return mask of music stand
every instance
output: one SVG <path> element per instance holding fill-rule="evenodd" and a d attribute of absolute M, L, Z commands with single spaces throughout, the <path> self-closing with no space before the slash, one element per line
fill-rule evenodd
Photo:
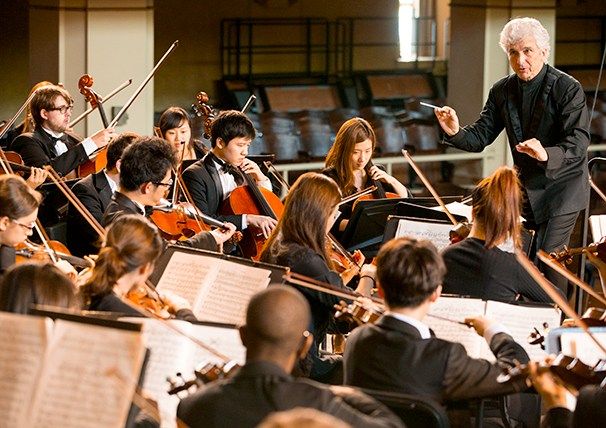
<path fill-rule="evenodd" d="M 341 241 L 344 247 L 349 251 L 359 250 L 367 257 L 374 257 L 378 251 L 383 239 L 383 235 L 388 216 L 395 214 L 396 205 L 400 202 L 408 199 L 406 198 L 389 198 L 385 199 L 362 200 L 358 201 L 346 227 L 342 235 Z"/>

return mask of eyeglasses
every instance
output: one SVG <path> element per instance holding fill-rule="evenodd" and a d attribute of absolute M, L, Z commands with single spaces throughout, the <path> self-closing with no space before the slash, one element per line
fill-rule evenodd
<path fill-rule="evenodd" d="M 35 222 L 33 222 L 29 225 L 23 224 L 15 220 L 11 219 L 12 222 L 25 229 L 25 230 L 32 231 L 35 227 Z"/>
<path fill-rule="evenodd" d="M 73 104 L 69 104 L 71 105 L 68 105 L 46 109 L 48 111 L 60 111 L 60 113 L 65 115 L 69 109 L 70 112 L 73 111 Z"/>
<path fill-rule="evenodd" d="M 157 186 L 162 186 L 171 187 L 173 185 L 173 181 L 171 178 L 167 183 L 161 182 L 153 182 L 151 183 Z"/>

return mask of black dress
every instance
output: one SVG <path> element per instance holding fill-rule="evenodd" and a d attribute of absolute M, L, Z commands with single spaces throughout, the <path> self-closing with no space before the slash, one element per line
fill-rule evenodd
<path fill-rule="evenodd" d="M 309 355 L 312 366 L 309 375 L 312 379 L 323 380 L 331 379 L 334 374 L 341 370 L 341 362 L 337 359 L 320 357 L 318 348 L 324 339 L 327 332 L 333 331 L 337 328 L 333 318 L 334 310 L 334 305 L 338 303 L 340 299 L 336 296 L 302 287 L 296 287 L 306 298 L 310 305 L 312 317 L 312 325 L 309 330 L 314 336 L 315 345 L 311 349 Z M 329 268 L 322 256 L 309 248 L 295 243 L 274 243 L 271 254 L 265 253 L 262 261 L 289 267 L 292 272 L 307 276 L 316 280 L 331 284 L 348 292 L 352 291 L 349 287 L 345 286 L 339 274 Z"/>
<path fill-rule="evenodd" d="M 496 246 L 488 250 L 485 246 L 485 241 L 475 238 L 467 238 L 462 241 L 446 248 L 442 254 L 447 270 L 443 283 L 443 293 L 469 296 L 489 300 L 512 301 L 519 295 L 528 301 L 553 303 L 549 297 L 515 259 L 514 254 L 503 251 Z"/>

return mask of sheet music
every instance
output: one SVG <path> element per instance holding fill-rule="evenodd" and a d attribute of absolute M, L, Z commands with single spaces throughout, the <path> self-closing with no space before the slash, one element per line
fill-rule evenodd
<path fill-rule="evenodd" d="M 477 334 L 475 330 L 466 326 L 434 318 L 427 316 L 423 321 L 432 329 L 438 338 L 461 343 L 465 348 L 470 356 L 476 358 L 484 357 L 486 345 L 485 340 Z M 438 316 L 458 321 L 463 321 L 467 317 L 481 315 L 485 312 L 485 302 L 479 299 L 451 297 L 440 297 L 430 308 L 429 314 Z"/>
<path fill-rule="evenodd" d="M 543 331 L 543 323 L 547 323 L 548 328 L 554 328 L 560 325 L 561 312 L 553 307 L 536 307 L 503 303 L 494 301 L 487 301 L 486 308 L 486 317 L 501 323 L 506 327 L 516 342 L 522 346 L 528 354 L 531 360 L 543 360 L 547 353 L 541 349 L 539 345 L 532 345 L 528 343 L 528 337 L 535 327 L 541 332 Z"/>
<path fill-rule="evenodd" d="M 193 312 L 199 320 L 211 322 L 231 324 L 239 324 L 243 322 L 247 304 L 253 295 L 267 287 L 270 282 L 271 271 L 205 255 L 174 251 L 157 285 L 159 291 L 169 291 L 184 297 L 190 302 Z"/>
<path fill-rule="evenodd" d="M 219 260 L 214 258 L 197 254 L 175 251 L 172 255 L 156 287 L 158 291 L 168 291 L 176 294 L 188 300 L 192 308 L 195 306 L 198 294 L 206 282 L 208 277 L 214 274 L 218 268 L 216 262 Z"/>
<path fill-rule="evenodd" d="M 49 319 L 9 313 L 0 312 L 0 416 L 0 427 L 4 428 L 24 426 L 27 406 L 33 395 L 39 377 L 45 350 L 52 323 Z"/>
<path fill-rule="evenodd" d="M 142 335 L 137 332 L 57 320 L 45 357 L 43 371 L 36 390 L 30 416 L 30 426 L 59 427 L 63 428 L 80 427 L 113 427 L 120 428 L 124 426 L 134 390 L 138 380 L 144 354 Z"/>
<path fill-rule="evenodd" d="M 394 238 L 403 237 L 410 237 L 418 239 L 426 239 L 433 243 L 437 248 L 440 251 L 450 245 L 449 233 L 453 226 L 452 224 L 424 222 L 405 219 L 400 219 L 397 228 Z"/>
<path fill-rule="evenodd" d="M 590 227 L 592 234 L 593 242 L 597 242 L 601 240 L 606 234 L 606 215 L 593 215 L 589 217 Z"/>
<path fill-rule="evenodd" d="M 176 424 L 176 411 L 179 401 L 179 397 L 166 393 L 169 387 L 167 377 L 175 378 L 176 373 L 182 373 L 183 377 L 188 380 L 194 377 L 193 371 L 202 362 L 222 363 L 221 359 L 215 355 L 204 350 L 187 338 L 172 330 L 156 320 L 128 318 L 128 321 L 139 322 L 143 323 L 143 335 L 146 346 L 150 351 L 144 378 L 143 390 L 158 403 L 162 421 L 162 428 L 174 428 Z M 199 325 L 177 320 L 167 321 L 181 330 L 202 341 L 242 365 L 245 360 L 245 349 L 241 343 L 237 329 L 233 328 Z"/>
<path fill-rule="evenodd" d="M 576 332 L 563 332 L 560 337 L 561 350 L 564 355 L 580 358 L 579 359 L 584 363 L 593 367 L 598 361 L 598 360 L 606 358 L 604 354 L 587 334 L 582 331 L 578 331 Z M 591 332 L 601 344 L 606 347 L 606 333 L 602 332 Z"/>
<path fill-rule="evenodd" d="M 194 312 L 199 320 L 220 323 L 234 324 L 238 325 L 244 322 L 247 305 L 254 294 L 265 289 L 269 285 L 271 270 L 258 268 L 224 260 L 220 260 L 216 274 L 211 283 L 201 293 Z"/>
<path fill-rule="evenodd" d="M 463 216 L 467 218 L 467 221 L 471 221 L 472 217 L 472 206 L 456 201 L 455 201 L 445 205 L 451 214 Z M 438 211 L 444 211 L 440 205 L 430 208 Z"/>

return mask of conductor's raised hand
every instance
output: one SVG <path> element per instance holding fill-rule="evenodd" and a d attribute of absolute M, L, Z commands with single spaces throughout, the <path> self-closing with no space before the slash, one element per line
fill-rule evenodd
<path fill-rule="evenodd" d="M 533 138 L 517 144 L 515 147 L 518 152 L 524 153 L 538 160 L 543 162 L 548 160 L 548 155 L 545 149 L 537 138 Z"/>
<path fill-rule="evenodd" d="M 459 120 L 455 110 L 449 106 L 445 106 L 440 108 L 435 108 L 434 111 L 440 125 L 444 131 L 447 135 L 452 136 L 458 133 L 460 128 L 459 124 Z"/>

